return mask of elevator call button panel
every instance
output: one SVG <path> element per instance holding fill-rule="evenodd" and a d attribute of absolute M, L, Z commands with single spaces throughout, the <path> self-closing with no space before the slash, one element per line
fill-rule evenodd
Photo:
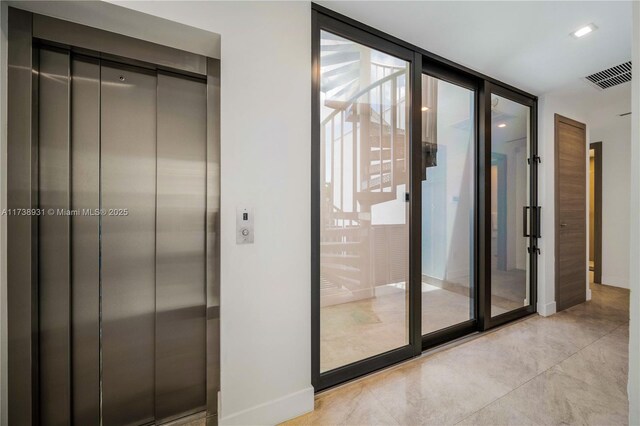
<path fill-rule="evenodd" d="M 238 207 L 236 217 L 236 244 L 250 244 L 254 243 L 254 222 L 253 218 L 254 214 L 252 209 L 245 207 Z"/>

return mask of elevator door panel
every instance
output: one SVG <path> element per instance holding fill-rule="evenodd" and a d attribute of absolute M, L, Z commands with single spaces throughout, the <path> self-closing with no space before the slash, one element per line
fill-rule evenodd
<path fill-rule="evenodd" d="M 156 281 L 156 417 L 158 421 L 205 409 L 206 373 L 205 316 L 206 312 L 205 263 L 206 143 L 206 85 L 199 81 L 158 74 L 157 200 Z"/>
<path fill-rule="evenodd" d="M 154 421 L 155 294 L 156 113 L 156 76 L 128 68 L 103 65 L 101 71 L 101 179 L 102 207 L 105 211 L 101 224 L 102 252 L 102 359 L 103 425 L 131 425 Z M 116 209 L 128 209 L 127 215 Z"/>
<path fill-rule="evenodd" d="M 39 82 L 40 98 L 39 121 L 39 156 L 40 206 L 46 213 L 39 218 L 39 282 L 40 316 L 39 320 L 40 336 L 40 410 L 43 425 L 66 425 L 70 408 L 70 324 L 69 217 L 59 213 L 57 209 L 69 209 L 69 68 L 69 53 L 42 49 L 40 53 L 40 71 Z"/>
<path fill-rule="evenodd" d="M 71 262 L 72 280 L 71 287 L 72 347 L 72 416 L 74 424 L 91 426 L 98 425 L 100 417 L 99 408 L 100 383 L 99 300 L 99 231 L 100 219 L 98 215 L 81 214 L 71 216 Z M 100 68 L 98 59 L 80 58 L 73 58 L 71 65 L 72 74 L 71 101 L 71 201 L 72 209 L 78 211 L 95 210 L 99 208 L 100 140 Z"/>

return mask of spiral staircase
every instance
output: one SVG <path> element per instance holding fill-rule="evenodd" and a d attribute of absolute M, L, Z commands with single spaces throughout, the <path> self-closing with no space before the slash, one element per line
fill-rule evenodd
<path fill-rule="evenodd" d="M 408 148 L 406 83 L 408 68 L 377 62 L 370 49 L 323 32 L 321 47 L 321 84 L 322 114 L 320 130 L 322 199 L 321 226 L 321 296 L 323 306 L 363 299 L 374 296 L 374 287 L 394 281 L 388 269 L 372 259 L 379 259 L 385 255 L 376 251 L 385 250 L 385 232 L 372 224 L 372 206 L 399 198 L 397 186 L 405 184 L 408 174 Z"/>

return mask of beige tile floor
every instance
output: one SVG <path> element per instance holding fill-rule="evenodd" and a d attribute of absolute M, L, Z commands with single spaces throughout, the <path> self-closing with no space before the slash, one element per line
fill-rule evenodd
<path fill-rule="evenodd" d="M 627 423 L 628 407 L 626 388 L 628 365 L 628 290 L 593 284 L 593 300 L 548 317 L 533 316 L 447 349 L 421 357 L 318 395 L 315 404 L 315 411 L 290 421 L 286 425 L 445 425 L 449 424 L 492 425 L 584 424 L 601 425 L 622 425 Z"/>

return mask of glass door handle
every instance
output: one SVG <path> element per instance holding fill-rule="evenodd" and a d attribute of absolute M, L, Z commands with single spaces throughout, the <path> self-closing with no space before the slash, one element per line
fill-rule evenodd
<path fill-rule="evenodd" d="M 530 207 L 528 206 L 523 206 L 523 237 L 528 237 L 530 236 L 528 228 L 528 211 Z"/>

